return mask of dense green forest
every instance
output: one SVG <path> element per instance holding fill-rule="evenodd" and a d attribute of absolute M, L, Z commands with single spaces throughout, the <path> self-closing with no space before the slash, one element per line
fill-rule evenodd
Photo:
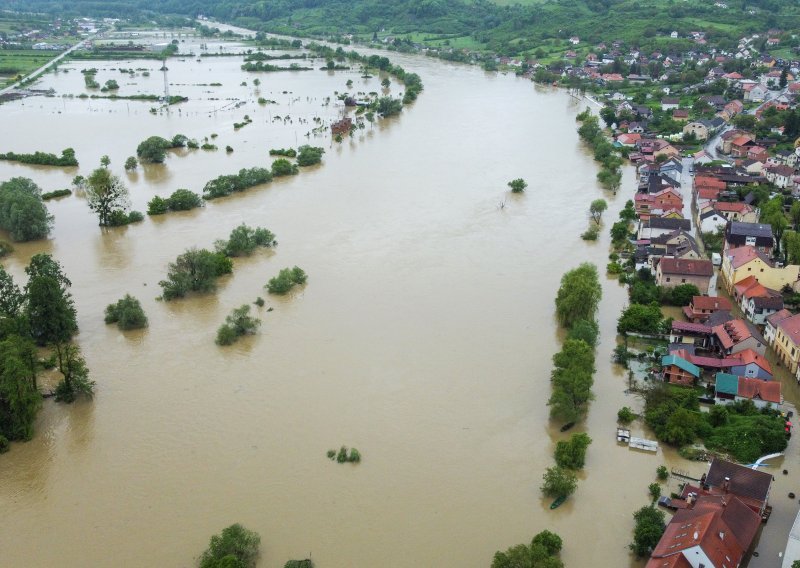
<path fill-rule="evenodd" d="M 800 4 L 795 0 L 726 0 L 727 9 L 706 0 L 524 0 L 499 4 L 485 0 L 163 0 L 156 2 L 145 0 L 8 0 L 11 9 L 57 12 L 68 15 L 109 16 L 137 19 L 152 17 L 155 10 L 161 15 L 207 16 L 261 30 L 306 35 L 355 33 L 369 39 L 373 33 L 389 33 L 416 41 L 424 39 L 420 34 L 463 39 L 452 44 L 487 49 L 499 53 L 522 53 L 538 46 L 542 41 L 579 35 L 583 41 L 594 42 L 621 39 L 636 45 L 640 40 L 671 32 L 708 31 L 716 43 L 735 45 L 735 41 L 745 33 L 762 32 L 770 28 L 792 30 L 800 28 Z"/>

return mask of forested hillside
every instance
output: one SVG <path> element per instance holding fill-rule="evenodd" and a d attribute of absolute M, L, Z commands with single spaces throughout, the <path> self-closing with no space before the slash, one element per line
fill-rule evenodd
<path fill-rule="evenodd" d="M 722 8 L 710 0 L 524 0 L 518 4 L 502 5 L 486 0 L 161 0 L 8 0 L 11 9 L 57 11 L 68 15 L 111 16 L 131 18 L 145 18 L 153 13 L 195 16 L 199 14 L 266 31 L 279 31 L 301 35 L 354 33 L 364 35 L 382 31 L 417 41 L 422 40 L 421 34 L 462 39 L 460 46 L 511 54 L 527 51 L 543 40 L 577 35 L 590 42 L 619 38 L 632 43 L 676 30 L 682 34 L 695 30 L 708 31 L 714 43 L 732 44 L 744 34 L 762 32 L 769 28 L 779 28 L 786 31 L 800 29 L 800 3 L 795 0 L 727 0 Z"/>

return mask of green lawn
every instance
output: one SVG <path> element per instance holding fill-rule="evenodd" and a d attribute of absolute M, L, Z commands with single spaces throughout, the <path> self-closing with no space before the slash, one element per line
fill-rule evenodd
<path fill-rule="evenodd" d="M 0 50 L 0 87 L 14 82 L 15 77 L 19 74 L 24 75 L 34 70 L 48 62 L 60 53 L 55 51 L 27 50 Z"/>

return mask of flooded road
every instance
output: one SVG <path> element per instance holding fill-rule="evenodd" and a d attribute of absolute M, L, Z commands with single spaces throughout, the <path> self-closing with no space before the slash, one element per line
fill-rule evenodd
<path fill-rule="evenodd" d="M 392 61 L 421 76 L 426 91 L 397 118 L 378 121 L 339 145 L 311 136 L 310 143 L 327 148 L 322 165 L 190 212 L 145 219 L 141 224 L 103 232 L 79 195 L 47 204 L 57 220 L 50 241 L 20 245 L 5 263 L 19 283 L 31 254 L 52 252 L 72 281 L 81 330 L 78 338 L 98 388 L 94 402 L 63 406 L 46 401 L 33 438 L 0 458 L 0 566 L 191 566 L 214 532 L 237 521 L 262 535 L 262 566 L 282 566 L 286 559 L 312 557 L 319 567 L 487 567 L 495 551 L 526 541 L 545 527 L 564 537 L 563 559 L 568 566 L 639 566 L 628 554 L 633 511 L 644 504 L 658 465 L 703 471 L 705 464 L 687 464 L 669 450 L 655 456 L 618 447 L 614 439 L 616 411 L 639 402 L 624 393 L 626 374 L 610 363 L 616 320 L 627 295 L 615 280 L 604 280 L 594 401 L 584 427 L 594 439 L 577 493 L 555 512 L 540 495 L 541 478 L 561 434 L 547 422 L 551 357 L 560 347 L 553 302 L 562 273 L 584 261 L 607 264 L 608 235 L 589 245 L 578 237 L 588 227 L 588 204 L 599 196 L 608 199 L 607 227 L 635 189 L 632 168 L 626 168 L 620 195 L 605 194 L 595 183 L 596 166 L 577 138 L 574 116 L 585 106 L 559 91 L 537 88 L 529 81 L 429 59 L 391 54 Z M 268 149 L 302 145 L 314 116 L 333 121 L 341 109 L 321 104 L 351 78 L 359 91 L 380 91 L 380 76 L 364 81 L 358 71 L 260 74 L 260 96 L 236 58 L 196 61 L 169 60 L 170 92 L 191 98 L 166 114 L 149 114 L 150 103 L 34 97 L 0 107 L 3 144 L 15 152 L 76 150 L 80 169 L 42 168 L 0 162 L 0 178 L 31 176 L 46 192 L 66 187 L 75 174 L 87 175 L 105 153 L 130 190 L 135 209 L 145 211 L 147 200 L 183 187 L 196 191 L 215 176 L 269 163 Z M 269 227 L 281 243 L 275 250 L 236 260 L 233 275 L 222 280 L 217 293 L 166 303 L 155 301 L 168 263 L 190 246 L 209 247 L 239 223 Z M 121 166 L 145 137 L 179 134 L 199 139 L 217 132 L 218 152 L 189 151 L 127 176 Z M 84 92 L 80 68 L 97 67 L 99 83 L 116 76 L 111 67 L 149 67 L 153 72 L 119 91 L 157 92 L 163 81 L 156 62 L 70 63 L 70 73 L 46 76 L 40 84 L 63 94 Z M 265 296 L 261 332 L 226 349 L 214 345 L 215 332 L 231 309 Z M 128 292 L 140 299 L 151 323 L 145 332 L 123 333 L 103 323 L 103 309 Z M 263 285 L 282 268 L 297 264 L 310 275 L 306 288 L 285 298 L 267 297 Z M 357 466 L 333 464 L 324 452 L 342 445 L 357 447 L 364 460 Z M 525 195 L 511 195 L 505 183 L 520 176 L 529 182 Z M 234 97 L 248 102 L 238 109 L 219 110 Z M 258 106 L 256 96 L 276 100 L 277 105 Z M 254 123 L 233 132 L 246 113 Z"/>

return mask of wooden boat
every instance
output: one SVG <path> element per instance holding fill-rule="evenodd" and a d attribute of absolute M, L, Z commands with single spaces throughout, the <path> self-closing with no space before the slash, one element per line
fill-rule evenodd
<path fill-rule="evenodd" d="M 565 432 L 572 428 L 575 424 L 575 422 L 569 422 L 561 427 L 560 431 L 563 432 Z"/>
<path fill-rule="evenodd" d="M 550 506 L 551 511 L 552 510 L 557 508 L 565 502 L 567 498 L 567 496 L 559 496 Z"/>

